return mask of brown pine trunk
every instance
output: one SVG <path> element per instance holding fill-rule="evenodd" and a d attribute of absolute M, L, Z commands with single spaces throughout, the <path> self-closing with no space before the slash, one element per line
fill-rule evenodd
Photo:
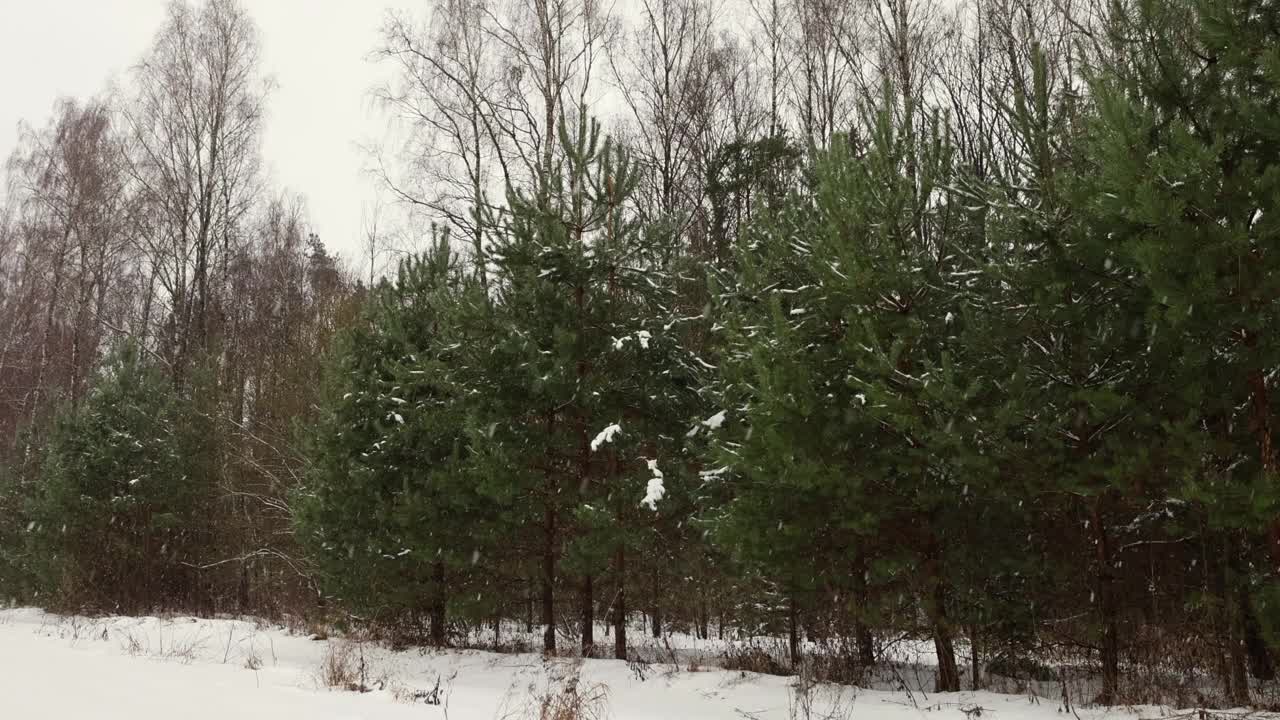
<path fill-rule="evenodd" d="M 526 633 L 530 634 L 534 631 L 535 601 L 532 578 L 530 579 L 526 594 L 525 613 L 525 619 Z"/>
<path fill-rule="evenodd" d="M 1251 698 L 1248 678 L 1248 647 L 1247 642 L 1250 607 L 1244 569 L 1240 560 L 1240 545 L 1237 537 L 1229 536 L 1225 544 L 1226 556 L 1224 560 L 1228 575 L 1223 585 L 1222 603 L 1229 617 L 1229 631 L 1227 635 L 1229 668 L 1230 672 L 1229 699 L 1238 706 L 1247 706 Z"/>
<path fill-rule="evenodd" d="M 875 663 L 873 639 L 866 623 L 866 618 L 869 601 L 869 596 L 866 583 L 866 560 L 864 554 L 860 553 L 855 556 L 853 579 L 854 600 L 856 604 L 854 619 L 854 632 L 858 661 L 861 667 L 870 667 Z"/>
<path fill-rule="evenodd" d="M 626 613 L 625 572 L 625 555 L 624 550 L 620 545 L 615 554 L 615 569 L 618 585 L 614 611 L 614 655 L 616 659 L 627 660 Z"/>
<path fill-rule="evenodd" d="M 248 567 L 247 562 L 241 562 L 238 575 L 237 594 L 237 608 L 241 615 L 248 615 L 250 606 L 250 585 Z"/>
<path fill-rule="evenodd" d="M 961 689 L 958 667 L 955 657 L 953 636 L 947 609 L 947 586 L 942 574 L 941 561 L 941 551 L 935 538 L 931 538 L 926 561 L 929 581 L 928 598 L 929 615 L 933 626 L 933 634 L 937 663 L 936 692 L 957 692 Z"/>
<path fill-rule="evenodd" d="M 1266 478 L 1274 481 L 1277 471 L 1277 460 L 1274 452 L 1269 395 L 1263 370 L 1258 368 L 1249 374 L 1248 383 L 1250 394 L 1251 426 L 1257 437 L 1260 462 Z M 1269 529 L 1270 553 L 1274 569 L 1280 570 L 1280 517 L 1274 518 Z M 1258 340 L 1256 333 L 1246 330 L 1244 334 L 1244 345 L 1251 350 L 1255 348 Z"/>
<path fill-rule="evenodd" d="M 1274 665 L 1256 614 L 1253 608 L 1247 584 L 1240 582 L 1238 593 L 1239 610 L 1242 620 L 1243 638 L 1248 659 L 1250 675 L 1258 680 L 1265 681 L 1275 680 L 1276 675 Z"/>
<path fill-rule="evenodd" d="M 975 692 L 981 688 L 980 659 L 980 644 L 979 631 L 976 624 L 970 625 L 969 632 L 971 655 L 971 668 L 972 688 Z"/>
<path fill-rule="evenodd" d="M 593 577 L 588 573 L 583 579 L 582 590 L 582 657 L 587 658 L 594 656 L 594 619 L 593 596 Z"/>
<path fill-rule="evenodd" d="M 1096 561 L 1098 565 L 1096 583 L 1096 592 L 1103 635 L 1100 656 L 1102 671 L 1102 691 L 1095 702 L 1107 706 L 1116 702 L 1119 682 L 1119 634 L 1116 603 L 1114 598 L 1113 565 L 1109 537 L 1107 533 L 1102 510 L 1103 496 L 1094 497 L 1091 513 L 1091 522 L 1095 535 Z"/>
<path fill-rule="evenodd" d="M 946 608 L 946 585 L 939 578 L 935 583 L 932 592 L 934 634 L 934 642 L 938 665 L 938 672 L 935 692 L 958 692 L 960 688 L 960 680 L 951 630 Z"/>
<path fill-rule="evenodd" d="M 1231 698 L 1235 696 L 1234 682 L 1230 657 L 1231 614 L 1227 578 L 1227 544 L 1224 540 L 1222 549 L 1218 554 L 1220 562 L 1213 565 L 1213 573 L 1209 572 L 1208 550 L 1205 550 L 1206 580 L 1206 590 L 1212 587 L 1212 593 L 1218 600 L 1213 619 L 1213 628 L 1218 637 L 1222 638 L 1224 643 L 1221 652 L 1215 652 L 1216 670 L 1226 698 Z"/>
<path fill-rule="evenodd" d="M 799 639 L 798 616 L 798 611 L 796 602 L 794 596 L 789 599 L 788 618 L 789 657 L 793 668 L 798 668 L 801 660 Z"/>
<path fill-rule="evenodd" d="M 556 651 L 556 632 L 554 612 L 554 586 L 556 574 L 555 540 L 556 528 L 556 515 L 552 504 L 555 499 L 548 494 L 544 522 L 544 553 L 541 603 L 542 607 L 542 620 L 544 627 L 543 643 L 544 653 L 554 655 Z"/>
<path fill-rule="evenodd" d="M 430 622 L 430 631 L 432 644 L 436 647 L 443 647 L 445 643 L 446 609 L 447 601 L 445 583 L 445 570 L 443 562 L 437 561 L 433 568 L 433 577 L 434 583 Z"/>
<path fill-rule="evenodd" d="M 1247 666 L 1245 648 L 1242 639 L 1242 619 L 1238 612 L 1233 612 L 1228 638 L 1229 646 L 1229 664 L 1231 676 L 1230 698 L 1233 704 L 1243 707 L 1249 705 L 1249 685 L 1247 675 Z"/>
<path fill-rule="evenodd" d="M 699 639 L 705 640 L 709 639 L 709 614 L 708 605 L 705 587 L 700 589 L 699 607 L 698 630 L 697 635 Z"/>

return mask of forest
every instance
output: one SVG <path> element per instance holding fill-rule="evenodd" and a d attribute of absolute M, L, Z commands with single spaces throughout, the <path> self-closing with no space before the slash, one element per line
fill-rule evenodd
<path fill-rule="evenodd" d="M 982 688 L 993 676 L 1043 679 L 1074 671 L 1095 679 L 1087 703 L 1189 702 L 1230 707 L 1276 703 L 1280 623 L 1280 450 L 1274 446 L 1280 315 L 1280 4 L 1273 0 L 587 0 L 438 0 L 386 19 L 376 56 L 394 78 L 374 94 L 403 130 L 396 146 L 372 160 L 397 220 L 422 241 L 403 248 L 372 226 L 356 258 L 331 253 L 308 221 L 304 189 L 275 188 L 262 168 L 262 133 L 272 89 L 250 3 L 177 0 L 122 87 L 92 98 L 64 98 L 43 122 L 26 125 L 6 164 L 0 247 L 0 601 L 77 613 L 229 613 L 373 628 L 397 645 L 463 645 L 475 627 L 538 633 L 542 653 L 627 658 L 639 632 L 778 641 L 737 646 L 724 665 L 787 674 L 807 662 L 822 679 L 857 684 L 905 640 L 927 643 L 937 660 L 932 691 Z"/>

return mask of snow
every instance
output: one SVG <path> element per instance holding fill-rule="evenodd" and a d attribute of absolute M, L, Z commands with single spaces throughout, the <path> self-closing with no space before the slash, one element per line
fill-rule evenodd
<path fill-rule="evenodd" d="M 648 468 L 652 476 L 648 481 L 645 495 L 640 504 L 646 505 L 653 511 L 657 511 L 657 502 L 661 500 L 665 494 L 664 475 L 658 467 L 655 459 L 646 460 Z"/>
<path fill-rule="evenodd" d="M 726 411 L 722 410 L 707 419 L 702 421 L 702 424 L 713 430 L 719 429 L 723 424 L 726 419 Z"/>
<path fill-rule="evenodd" d="M 634 333 L 634 336 L 643 351 L 649 349 L 653 335 L 648 330 L 639 330 Z M 632 339 L 632 335 L 623 335 L 625 336 L 612 338 L 614 350 L 620 351 L 624 349 L 626 342 Z"/>
<path fill-rule="evenodd" d="M 912 690 L 891 689 L 905 677 L 895 672 L 874 690 L 821 685 L 812 691 L 812 714 L 802 712 L 802 693 L 791 678 L 716 669 L 707 663 L 735 641 L 699 640 L 678 633 L 636 648 L 636 653 L 656 660 L 666 652 L 670 660 L 638 666 L 615 660 L 544 659 L 536 654 L 498 654 L 468 650 L 394 652 L 378 645 L 338 639 L 316 640 L 251 620 L 175 618 L 64 618 L 29 609 L 0 611 L 0 716 L 31 720 L 158 720 L 179 717 L 189 720 L 397 720 L 401 718 L 446 718 L 460 720 L 537 717 L 537 700 L 577 680 L 577 692 L 601 691 L 607 706 L 601 716 L 622 720 L 677 718 L 781 720 L 794 717 L 865 718 L 869 720 L 967 720 L 975 708 L 999 720 L 1062 720 L 1055 684 L 1015 694 L 972 692 L 938 694 L 918 689 L 919 679 L 905 676 Z M 366 692 L 329 689 L 321 680 L 326 658 L 346 657 L 355 668 L 364 663 Z M 1079 720 L 1123 720 L 1169 714 L 1157 708 L 1109 709 L 1073 708 Z M 438 685 L 443 705 L 428 705 L 420 698 Z M 895 644 L 899 652 L 913 652 L 929 643 Z"/>
<path fill-rule="evenodd" d="M 613 441 L 614 437 L 622 432 L 620 425 L 615 423 L 606 427 L 595 436 L 590 445 L 592 452 L 597 452 L 602 445 Z"/>

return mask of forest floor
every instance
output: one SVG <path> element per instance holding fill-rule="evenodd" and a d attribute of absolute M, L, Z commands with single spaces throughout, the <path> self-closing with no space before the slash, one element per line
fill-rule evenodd
<path fill-rule="evenodd" d="M 610 660 L 545 659 L 535 654 L 499 654 L 467 650 L 394 652 L 377 644 L 309 637 L 246 620 L 175 618 L 76 618 L 53 616 L 34 609 L 0 610 L 0 718 L 22 719 L 234 720 L 305 718 L 309 720 L 389 720 L 401 718 L 464 720 L 611 718 L 619 720 L 706 718 L 712 720 L 782 720 L 792 718 L 857 718 L 864 720 L 1063 720 L 1061 700 L 1030 695 L 969 692 L 941 694 L 817 685 L 804 692 L 795 679 L 725 670 L 695 664 L 641 664 Z M 1170 716 L 1167 708 L 1073 708 L 1079 720 L 1133 720 Z"/>

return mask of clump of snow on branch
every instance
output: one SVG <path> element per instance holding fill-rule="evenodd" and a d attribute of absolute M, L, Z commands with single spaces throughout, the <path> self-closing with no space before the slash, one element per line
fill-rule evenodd
<path fill-rule="evenodd" d="M 590 445 L 592 452 L 598 451 L 600 446 L 613 441 L 614 437 L 622 432 L 620 425 L 616 423 L 609 425 L 598 433 L 592 441 Z"/>
<path fill-rule="evenodd" d="M 637 340 L 641 348 L 645 350 L 649 349 L 653 335 L 648 330 L 640 330 L 631 335 L 625 335 L 621 337 L 612 338 L 614 349 L 618 351 L 623 350 L 627 342 L 633 339 Z"/>
<path fill-rule="evenodd" d="M 686 436 L 691 438 L 697 435 L 698 431 L 704 426 L 711 430 L 717 430 L 722 426 L 726 419 L 727 415 L 726 411 L 722 410 L 714 415 L 702 421 L 697 425 L 690 429 Z"/>
<path fill-rule="evenodd" d="M 665 494 L 664 475 L 657 465 L 656 459 L 646 459 L 647 465 L 652 477 L 648 480 L 645 496 L 641 502 L 642 505 L 647 505 L 651 510 L 656 511 L 657 502 L 661 500 Z"/>

